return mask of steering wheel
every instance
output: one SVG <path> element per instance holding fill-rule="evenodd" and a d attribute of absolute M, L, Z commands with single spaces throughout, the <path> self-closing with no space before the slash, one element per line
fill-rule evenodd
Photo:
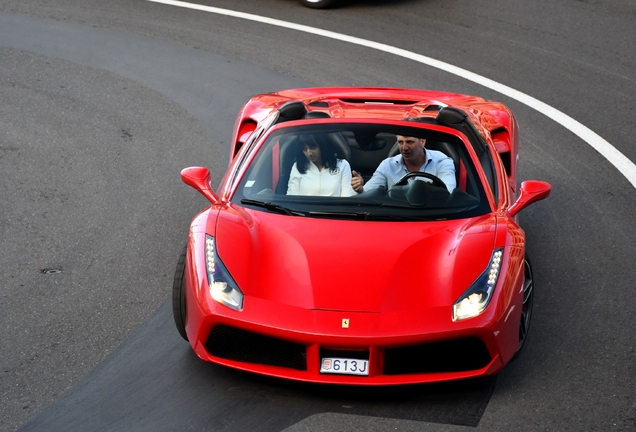
<path fill-rule="evenodd" d="M 410 172 L 405 175 L 392 186 L 399 186 L 407 184 L 409 178 L 416 177 L 422 177 L 430 179 L 432 182 L 432 186 L 438 187 L 442 188 L 447 189 L 446 184 L 438 177 L 434 175 L 428 173 L 422 172 Z"/>

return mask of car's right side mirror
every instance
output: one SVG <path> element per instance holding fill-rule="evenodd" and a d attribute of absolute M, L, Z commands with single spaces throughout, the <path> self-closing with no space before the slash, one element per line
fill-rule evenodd
<path fill-rule="evenodd" d="M 514 216 L 532 203 L 545 199 L 550 195 L 551 189 L 551 185 L 547 182 L 536 180 L 529 180 L 521 183 L 518 199 L 516 201 L 508 210 L 510 216 Z"/>

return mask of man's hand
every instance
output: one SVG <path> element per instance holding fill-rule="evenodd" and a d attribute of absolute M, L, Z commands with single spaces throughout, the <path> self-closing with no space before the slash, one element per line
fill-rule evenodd
<path fill-rule="evenodd" d="M 362 193 L 363 189 L 364 181 L 360 174 L 353 170 L 352 172 L 352 176 L 351 185 L 355 192 L 358 193 Z"/>

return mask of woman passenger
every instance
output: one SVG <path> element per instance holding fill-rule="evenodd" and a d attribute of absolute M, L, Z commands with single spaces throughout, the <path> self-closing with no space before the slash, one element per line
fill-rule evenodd
<path fill-rule="evenodd" d="M 346 159 L 338 159 L 334 148 L 326 135 L 301 135 L 298 140 L 296 156 L 296 161 L 291 170 L 287 193 L 289 195 L 331 196 L 336 197 L 357 195 L 351 185 L 351 168 Z"/>

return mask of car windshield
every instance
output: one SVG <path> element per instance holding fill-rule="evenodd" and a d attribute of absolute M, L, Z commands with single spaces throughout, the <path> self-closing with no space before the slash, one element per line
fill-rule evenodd
<path fill-rule="evenodd" d="M 413 127 L 389 124 L 349 123 L 323 123 L 280 127 L 268 134 L 242 177 L 232 197 L 233 203 L 244 207 L 296 217 L 305 217 L 387 221 L 412 221 L 454 219 L 472 217 L 488 213 L 490 209 L 485 193 L 464 143 L 458 136 L 435 129 L 424 129 L 420 125 Z M 407 173 L 399 148 L 411 144 L 411 153 L 421 151 L 421 143 L 427 151 L 423 172 Z M 364 191 L 356 193 L 351 186 L 351 176 L 360 175 L 365 183 Z M 371 180 L 378 167 L 388 158 L 381 168 L 382 174 Z M 445 167 L 444 173 L 434 171 L 436 167 Z"/>

